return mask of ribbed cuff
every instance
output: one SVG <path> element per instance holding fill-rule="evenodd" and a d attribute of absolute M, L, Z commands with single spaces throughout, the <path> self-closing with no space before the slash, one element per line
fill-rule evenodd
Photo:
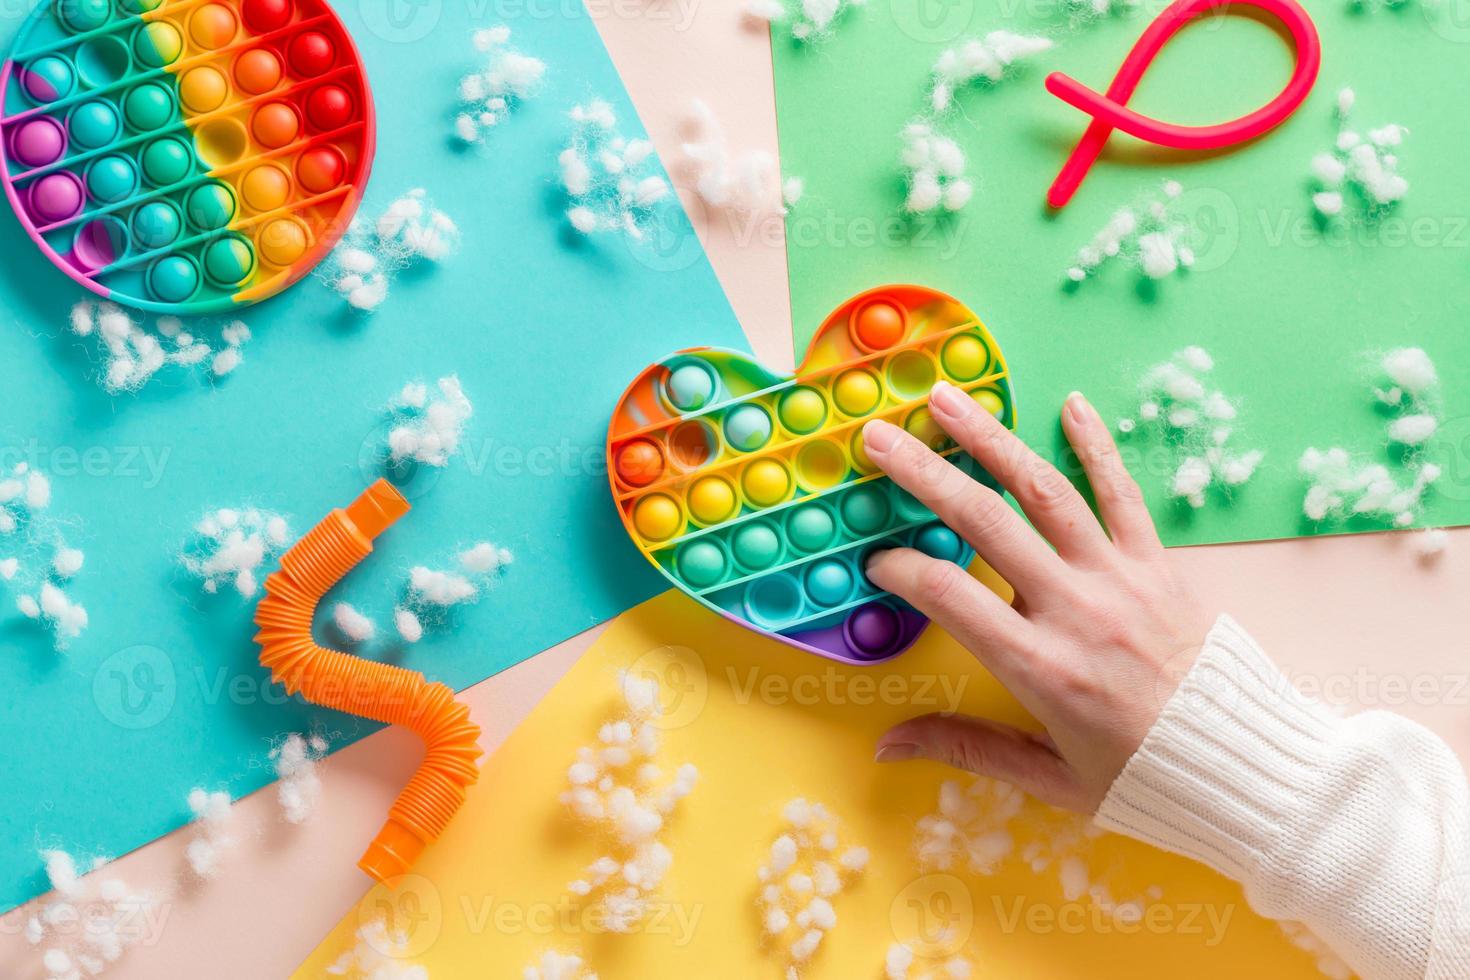
<path fill-rule="evenodd" d="M 1246 881 L 1257 875 L 1300 805 L 1301 791 L 1321 764 L 1339 720 L 1299 694 L 1236 622 L 1222 614 L 1208 634 L 1199 657 L 1109 791 L 1095 818 L 1101 826 L 1205 863 L 1233 879 Z"/>

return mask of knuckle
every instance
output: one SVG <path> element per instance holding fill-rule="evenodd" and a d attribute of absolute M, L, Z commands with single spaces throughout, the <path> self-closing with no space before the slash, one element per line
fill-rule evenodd
<path fill-rule="evenodd" d="M 996 494 L 978 488 L 957 505 L 956 511 L 958 527 L 963 528 L 962 537 L 988 538 L 993 539 L 1002 533 L 1007 517 L 1006 506 Z"/>
<path fill-rule="evenodd" d="M 954 595 L 960 586 L 960 579 L 965 575 L 958 566 L 950 562 L 930 559 L 919 572 L 917 583 L 919 594 L 928 603 L 937 605 L 941 604 Z"/>
<path fill-rule="evenodd" d="M 1072 485 L 1053 467 L 1038 460 L 1030 468 L 1030 477 L 1028 483 L 1028 488 L 1033 501 L 1044 508 L 1055 508 L 1066 502 L 1073 491 Z"/>

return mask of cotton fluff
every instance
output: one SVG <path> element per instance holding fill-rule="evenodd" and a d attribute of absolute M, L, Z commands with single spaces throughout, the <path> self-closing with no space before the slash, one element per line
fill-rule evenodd
<path fill-rule="evenodd" d="M 210 374 L 217 379 L 234 371 L 243 360 L 242 347 L 252 337 L 249 329 L 242 321 L 234 320 L 220 330 L 221 341 L 216 347 L 200 339 L 196 331 L 185 331 L 181 319 L 171 316 L 158 317 L 150 329 L 146 322 L 136 320 L 114 303 L 83 300 L 73 306 L 68 320 L 70 331 L 77 337 L 95 341 L 104 365 L 98 379 L 109 393 L 139 390 L 165 366 L 193 367 L 207 363 Z"/>
<path fill-rule="evenodd" d="M 1227 493 L 1251 480 L 1265 455 L 1259 450 L 1238 451 L 1230 446 L 1240 408 L 1232 399 L 1206 384 L 1215 362 L 1202 347 L 1192 346 L 1175 353 L 1171 359 L 1150 368 L 1139 383 L 1138 421 L 1130 418 L 1120 421 L 1118 428 L 1124 435 L 1142 430 L 1158 440 L 1172 453 L 1172 471 L 1167 488 L 1170 495 L 1196 509 L 1203 507 L 1212 487 Z"/>
<path fill-rule="evenodd" d="M 682 145 L 684 168 L 693 181 L 694 189 L 706 206 L 742 214 L 768 210 L 783 211 L 786 205 L 795 202 L 788 193 L 790 181 L 783 184 L 775 159 L 770 153 L 760 150 L 731 151 L 722 125 L 704 100 L 694 99 L 686 115 L 684 127 L 688 138 Z M 796 188 L 793 198 L 800 199 L 802 189 Z"/>
<path fill-rule="evenodd" d="M 410 946 L 409 937 L 401 931 L 390 931 L 385 919 L 377 919 L 360 927 L 356 932 L 354 946 L 325 968 L 328 975 L 348 977 L 357 980 L 430 980 L 427 967 L 411 962 L 408 953 Z"/>
<path fill-rule="evenodd" d="M 376 624 L 367 616 L 346 602 L 339 602 L 334 606 L 332 614 L 334 625 L 344 638 L 354 643 L 364 643 L 372 640 L 376 633 Z"/>
<path fill-rule="evenodd" d="M 1387 464 L 1358 458 L 1345 448 L 1306 449 L 1297 466 L 1308 482 L 1303 502 L 1303 514 L 1312 521 L 1340 521 L 1355 518 L 1386 520 L 1396 527 L 1407 527 L 1418 519 L 1426 492 L 1441 477 L 1441 466 L 1427 458 L 1426 447 L 1438 430 L 1440 419 L 1438 372 L 1428 354 L 1418 347 L 1392 349 L 1382 356 L 1378 365 L 1387 383 L 1372 389 L 1377 403 L 1394 414 L 1385 425 L 1386 440 L 1400 448 L 1392 459 L 1406 470 L 1407 481 L 1401 482 Z"/>
<path fill-rule="evenodd" d="M 788 964 L 788 975 L 813 957 L 828 933 L 838 925 L 834 901 L 868 865 L 869 856 L 865 848 L 840 845 L 838 819 L 823 804 L 796 797 L 782 809 L 782 831 L 772 843 L 766 862 L 756 872 L 761 886 L 758 896 L 760 921 L 766 942 L 783 951 Z"/>
<path fill-rule="evenodd" d="M 415 643 L 422 639 L 426 622 L 440 622 L 450 607 L 474 602 L 515 559 L 511 550 L 486 542 L 479 542 L 457 553 L 449 568 L 436 568 L 420 565 L 411 567 L 402 602 L 394 610 L 395 627 L 404 642 Z"/>
<path fill-rule="evenodd" d="M 854 8 L 864 6 L 867 0 L 747 0 L 744 9 L 747 17 L 760 22 L 786 24 L 792 37 L 803 42 L 825 39 L 830 36 L 839 18 Z"/>
<path fill-rule="evenodd" d="M 387 439 L 389 457 L 393 464 L 411 460 L 430 466 L 443 467 L 458 452 L 466 423 L 473 413 L 473 405 L 464 393 L 457 376 L 450 375 L 437 381 L 437 395 L 431 396 L 427 387 L 423 383 L 413 382 L 406 385 L 389 405 L 390 427 Z"/>
<path fill-rule="evenodd" d="M 1355 975 L 1352 969 L 1321 940 L 1302 923 L 1287 921 L 1278 921 L 1277 925 L 1289 942 L 1312 957 L 1319 972 L 1330 980 L 1351 980 Z"/>
<path fill-rule="evenodd" d="M 102 858 L 92 859 L 82 869 L 75 858 L 62 850 L 45 850 L 40 853 L 55 897 L 48 901 L 39 901 L 30 908 L 23 931 L 28 944 L 40 952 L 42 974 L 49 980 L 75 980 L 102 975 L 123 956 L 127 949 L 143 941 L 157 938 L 159 899 L 149 893 L 133 890 L 124 880 L 106 872 L 107 860 Z"/>
<path fill-rule="evenodd" d="M 1054 873 L 1064 901 L 1088 903 L 1110 917 L 1134 921 L 1163 894 L 1157 886 L 1149 886 L 1134 898 L 1116 900 L 1108 883 L 1091 871 L 1090 862 L 1096 842 L 1105 833 L 1089 818 L 1037 802 L 1011 785 L 982 776 L 967 781 L 949 780 L 940 785 L 937 812 L 922 817 L 916 826 L 914 845 L 918 866 L 924 872 L 966 873 L 983 876 L 996 874 L 1006 862 L 1019 861 L 1034 874 Z"/>
<path fill-rule="evenodd" d="M 197 877 L 206 879 L 214 877 L 219 869 L 222 856 L 233 845 L 231 799 L 228 793 L 221 791 L 210 792 L 202 788 L 194 788 L 188 795 L 187 801 L 197 831 L 186 846 L 185 855 L 188 866 Z"/>
<path fill-rule="evenodd" d="M 589 970 L 579 956 L 552 951 L 545 951 L 535 963 L 526 967 L 523 972 L 523 980 L 597 980 L 597 975 Z"/>
<path fill-rule="evenodd" d="M 455 134 L 463 143 L 481 143 L 487 131 L 499 124 L 512 110 L 517 102 L 534 96 L 547 68 L 543 61 L 523 54 L 508 46 L 511 32 L 505 24 L 479 30 L 472 34 L 473 46 L 485 59 L 480 67 L 462 76 L 458 89 L 459 110 L 454 123 Z"/>
<path fill-rule="evenodd" d="M 972 197 L 973 187 L 966 174 L 966 158 L 958 144 L 951 138 L 938 133 L 930 122 L 915 118 L 901 130 L 901 147 L 899 158 L 908 191 L 902 208 L 909 213 L 926 214 L 942 210 L 952 212 L 962 209 Z"/>
<path fill-rule="evenodd" d="M 1066 273 L 1068 281 L 1079 283 L 1094 275 L 1099 268 L 1111 260 L 1119 258 L 1137 267 L 1147 280 L 1161 280 L 1194 264 L 1195 254 L 1189 243 L 1194 233 L 1192 226 L 1178 214 L 1174 204 L 1182 194 L 1182 186 L 1176 181 L 1165 181 L 1158 192 L 1138 203 L 1120 208 L 1078 253 Z"/>
<path fill-rule="evenodd" d="M 914 971 L 919 958 L 912 949 L 901 943 L 890 944 L 885 957 L 884 980 L 967 980 L 973 973 L 973 964 L 966 956 L 958 955 L 932 960 L 922 966 L 919 972 Z"/>
<path fill-rule="evenodd" d="M 321 784 L 315 766 L 326 754 L 328 747 L 326 740 L 320 736 L 290 733 L 269 753 L 278 779 L 277 794 L 283 817 L 288 823 L 299 825 L 305 822 L 313 814 L 321 796 Z"/>
<path fill-rule="evenodd" d="M 0 560 L 0 580 L 12 591 L 15 611 L 51 632 L 55 648 L 60 652 L 84 632 L 90 621 L 85 607 L 68 594 L 69 582 L 79 574 L 85 563 L 85 553 L 68 545 L 63 535 L 64 524 L 47 513 L 52 499 L 52 484 L 46 474 L 22 461 L 0 476 L 0 540 L 6 551 L 19 551 L 25 560 L 13 553 Z"/>
<path fill-rule="evenodd" d="M 1414 536 L 1414 545 L 1415 551 L 1419 558 L 1426 563 L 1435 560 L 1444 552 L 1448 545 L 1449 537 L 1448 532 L 1441 528 L 1427 528 Z"/>
<path fill-rule="evenodd" d="M 1344 190 L 1353 189 L 1367 213 L 1377 212 L 1402 200 L 1410 185 L 1398 172 L 1398 149 L 1408 131 L 1395 123 L 1372 129 L 1365 135 L 1349 127 L 1348 122 L 1357 98 L 1351 88 L 1345 88 L 1340 91 L 1336 104 L 1339 130 L 1333 149 L 1316 154 L 1311 161 L 1310 170 L 1315 187 L 1312 196 L 1313 208 L 1326 219 L 1343 215 L 1345 208 Z"/>
<path fill-rule="evenodd" d="M 453 219 L 434 206 L 423 188 L 415 188 L 393 202 L 374 220 L 356 217 L 328 261 L 322 264 L 315 275 L 343 298 L 351 308 L 364 312 L 376 310 L 387 299 L 393 278 L 406 267 L 425 261 L 437 264 L 453 253 L 459 244 L 460 231 Z"/>
<path fill-rule="evenodd" d="M 206 512 L 195 526 L 193 537 L 181 559 L 185 571 L 201 580 L 203 592 L 216 595 L 222 586 L 234 588 L 243 598 L 252 598 L 259 588 L 258 571 L 264 562 L 282 552 L 291 539 L 287 520 L 279 514 L 253 507 L 240 508 L 221 508 Z"/>
<path fill-rule="evenodd" d="M 568 114 L 574 126 L 569 141 L 558 157 L 560 181 L 568 199 L 567 219 L 575 230 L 584 235 L 620 231 L 634 240 L 641 240 L 654 217 L 656 205 L 667 197 L 671 187 L 658 172 L 653 144 L 644 138 L 625 138 L 618 129 L 616 116 L 610 104 L 600 98 L 573 107 Z"/>
<path fill-rule="evenodd" d="M 976 81 L 992 84 L 1000 82 L 1008 71 L 1021 62 L 1051 49 L 1054 43 L 1047 37 L 1022 35 L 1003 30 L 990 31 L 983 39 L 971 39 L 942 53 L 934 66 L 931 102 L 935 112 L 943 112 L 952 106 L 957 89 Z"/>
<path fill-rule="evenodd" d="M 580 748 L 567 773 L 568 789 L 559 797 L 575 820 L 610 839 L 610 851 L 586 866 L 581 877 L 568 884 L 569 894 L 593 902 L 598 918 L 610 932 L 632 933 L 644 919 L 673 862 L 673 854 L 659 838 L 682 799 L 694 791 L 699 771 L 687 762 L 668 775 L 658 763 L 661 739 L 657 723 L 661 710 L 658 681 L 625 672 L 620 676 L 621 712 L 598 729 L 596 743 Z"/>

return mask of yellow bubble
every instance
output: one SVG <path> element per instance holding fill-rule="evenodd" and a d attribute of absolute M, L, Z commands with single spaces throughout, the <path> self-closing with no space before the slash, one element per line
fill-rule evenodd
<path fill-rule="evenodd" d="M 912 413 L 906 421 L 904 427 L 913 436 L 930 448 L 936 450 L 947 447 L 949 441 L 948 437 L 927 408 L 920 408 Z"/>
<path fill-rule="evenodd" d="M 697 521 L 707 525 L 718 524 L 733 515 L 737 502 L 734 487 L 727 481 L 718 477 L 704 477 L 694 483 L 689 492 L 688 500 L 690 512 Z"/>
<path fill-rule="evenodd" d="M 880 396 L 880 389 L 876 377 L 868 372 L 854 369 L 838 377 L 833 388 L 835 402 L 840 410 L 851 416 L 859 416 L 867 414 L 877 407 Z"/>
<path fill-rule="evenodd" d="M 261 231 L 257 241 L 258 249 L 268 262 L 278 266 L 287 266 L 299 259 L 306 251 L 309 244 L 308 234 L 305 228 L 299 221 L 288 218 L 276 218 L 267 223 Z"/>
<path fill-rule="evenodd" d="M 682 529 L 683 519 L 679 505 L 674 499 L 665 494 L 654 494 L 639 500 L 634 510 L 634 524 L 640 535 L 648 541 L 659 542 L 672 538 Z"/>
<path fill-rule="evenodd" d="M 754 506 L 763 507 L 774 505 L 785 499 L 791 488 L 790 475 L 784 466 L 772 459 L 760 459 L 747 467 L 742 478 L 742 484 L 747 498 Z"/>
<path fill-rule="evenodd" d="M 290 193 L 291 187 L 290 179 L 282 169 L 273 165 L 262 165 L 251 169 L 244 177 L 241 186 L 242 195 L 246 203 L 253 209 L 261 212 L 274 210 L 285 203 Z"/>
<path fill-rule="evenodd" d="M 997 418 L 1002 418 L 1004 414 L 1004 403 L 998 392 L 989 388 L 980 388 L 971 393 L 972 399 L 983 409 Z"/>
<path fill-rule="evenodd" d="M 825 401 L 819 392 L 809 387 L 802 386 L 792 389 L 781 398 L 778 411 L 782 423 L 789 431 L 800 434 L 812 433 L 825 421 L 826 413 Z"/>
<path fill-rule="evenodd" d="M 858 430 L 853 436 L 850 444 L 851 456 L 854 467 L 861 473 L 873 473 L 877 468 L 871 460 L 866 451 L 861 430 Z"/>
<path fill-rule="evenodd" d="M 814 491 L 824 490 L 840 483 L 846 478 L 849 468 L 847 458 L 839 444 L 823 440 L 808 444 L 801 449 L 796 460 L 798 478 L 803 486 Z"/>
<path fill-rule="evenodd" d="M 228 94 L 228 84 L 223 74 L 215 68 L 208 66 L 200 66 L 190 70 L 183 75 L 179 82 L 180 95 L 186 107 L 194 112 L 203 113 L 219 108 L 224 102 Z"/>
<path fill-rule="evenodd" d="M 951 339 L 943 349 L 941 359 L 944 370 L 954 380 L 964 382 L 973 380 L 981 376 L 988 363 L 988 352 L 982 341 L 973 334 L 962 334 Z"/>

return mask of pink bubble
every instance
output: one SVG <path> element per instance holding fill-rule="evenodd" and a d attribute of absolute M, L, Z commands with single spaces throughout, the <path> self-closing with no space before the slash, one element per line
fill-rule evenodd
<path fill-rule="evenodd" d="M 45 166 L 59 159 L 65 150 L 66 142 L 62 129 L 54 120 L 40 116 L 25 123 L 12 135 L 12 147 L 15 158 L 24 165 L 31 167 Z"/>
<path fill-rule="evenodd" d="M 83 202 L 83 191 L 80 181 L 73 175 L 64 171 L 46 175 L 32 185 L 29 192 L 30 211 L 39 223 L 47 224 L 64 220 L 73 216 L 81 209 Z"/>

